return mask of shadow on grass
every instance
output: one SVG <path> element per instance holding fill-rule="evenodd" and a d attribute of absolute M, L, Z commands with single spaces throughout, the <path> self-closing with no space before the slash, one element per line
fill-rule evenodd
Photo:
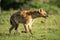
<path fill-rule="evenodd" d="M 44 35 L 40 35 L 39 37 L 35 35 L 30 35 L 30 37 L 35 39 L 38 40 L 45 40 L 46 38 L 46 36 Z"/>
<path fill-rule="evenodd" d="M 0 36 L 10 36 L 10 34 L 8 33 L 0 33 Z"/>
<path fill-rule="evenodd" d="M 17 33 L 16 34 L 14 33 L 8 34 L 10 33 L 1 33 L 0 31 L 0 36 L 16 36 L 21 34 Z"/>

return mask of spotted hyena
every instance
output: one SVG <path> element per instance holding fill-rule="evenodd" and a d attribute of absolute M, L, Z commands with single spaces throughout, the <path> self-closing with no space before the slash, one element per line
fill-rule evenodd
<path fill-rule="evenodd" d="M 43 17 L 44 18 L 48 17 L 48 16 L 45 10 L 41 9 L 38 10 L 24 10 L 17 12 L 11 16 L 10 21 L 11 26 L 12 25 L 9 30 L 9 33 L 11 33 L 12 29 L 15 29 L 17 32 L 17 30 L 19 23 L 22 23 L 24 26 L 25 31 L 23 32 L 27 33 L 29 29 L 29 31 L 32 35 L 32 24 L 34 19 L 39 17 Z"/>

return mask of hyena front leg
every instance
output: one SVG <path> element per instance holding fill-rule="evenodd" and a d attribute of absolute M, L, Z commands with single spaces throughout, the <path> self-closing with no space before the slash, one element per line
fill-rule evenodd
<path fill-rule="evenodd" d="M 30 24 L 28 27 L 30 33 L 32 34 L 32 26 Z"/>
<path fill-rule="evenodd" d="M 21 32 L 26 33 L 28 32 L 28 24 L 24 24 L 24 31 Z"/>
<path fill-rule="evenodd" d="M 32 25 L 33 21 L 34 20 L 31 19 L 27 20 L 27 21 L 25 25 L 24 24 L 25 32 L 28 32 L 29 29 L 29 31 L 32 35 Z"/>
<path fill-rule="evenodd" d="M 28 26 L 29 31 L 32 35 L 32 26 L 33 20 L 30 20 L 30 22 Z"/>

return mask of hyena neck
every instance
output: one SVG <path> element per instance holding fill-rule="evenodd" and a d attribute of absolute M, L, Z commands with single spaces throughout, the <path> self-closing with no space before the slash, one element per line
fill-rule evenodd
<path fill-rule="evenodd" d="M 32 12 L 31 13 L 33 19 L 40 17 L 39 12 L 40 11 L 34 11 Z"/>

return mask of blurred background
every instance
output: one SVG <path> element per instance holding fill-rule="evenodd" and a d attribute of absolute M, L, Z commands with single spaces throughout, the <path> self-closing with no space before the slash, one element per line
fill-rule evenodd
<path fill-rule="evenodd" d="M 0 0 L 0 10 L 12 10 L 10 9 L 17 10 L 17 9 L 21 10 L 28 9 L 26 10 L 31 9 L 36 9 L 43 8 L 48 12 L 51 14 L 53 14 L 54 11 L 55 15 L 57 13 L 58 15 L 60 8 L 60 0 Z M 52 11 L 51 12 L 51 10 L 52 10 Z"/>
<path fill-rule="evenodd" d="M 60 40 L 60 0 L 0 0 L 0 40 Z M 30 35 L 29 33 L 25 34 L 21 33 L 16 35 L 13 35 L 14 30 L 12 31 L 12 35 L 10 36 L 6 34 L 10 34 L 8 32 L 11 25 L 10 24 L 10 19 L 11 15 L 17 12 L 17 11 L 26 9 L 27 10 L 31 10 L 40 9 L 41 8 L 45 9 L 49 16 L 46 20 L 45 22 L 43 18 L 37 18 L 33 24 L 33 28 L 32 31 L 34 35 Z M 24 28 L 22 24 L 18 25 L 20 26 L 18 29 L 19 32 L 21 32 Z M 44 23 L 42 22 L 40 21 L 44 21 Z"/>
<path fill-rule="evenodd" d="M 37 8 L 46 7 L 47 8 L 51 6 L 54 6 L 60 8 L 60 0 L 0 0 L 0 5 L 2 10 L 8 10 L 12 8 L 13 9 L 24 9 Z"/>

